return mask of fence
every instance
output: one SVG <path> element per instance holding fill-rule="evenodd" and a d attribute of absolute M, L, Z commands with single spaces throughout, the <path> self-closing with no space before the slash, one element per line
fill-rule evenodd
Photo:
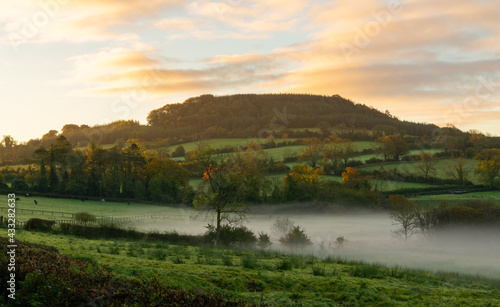
<path fill-rule="evenodd" d="M 119 224 L 125 222 L 148 219 L 165 219 L 188 220 L 193 218 L 189 215 L 162 214 L 159 215 L 145 215 L 122 217 L 107 217 L 105 216 L 97 217 L 95 221 L 87 224 L 92 224 L 97 225 L 101 223 L 112 223 Z M 53 213 L 64 213 L 71 216 L 72 219 L 68 220 L 61 219 L 61 220 L 52 219 L 56 224 L 65 223 L 69 223 L 74 224 L 78 222 L 74 219 L 74 215 L 73 213 L 49 211 L 43 211 L 46 213 L 48 212 Z M 26 221 L 20 221 L 16 219 L 16 228 L 22 228 Z M 15 209 L 18 210 L 24 210 L 29 212 L 34 211 L 42 211 L 44 210 Z M 55 215 L 46 215 L 49 217 L 53 217 Z M 1 209 L 7 209 L 5 208 L 0 208 Z"/>
<path fill-rule="evenodd" d="M 37 214 L 45 216 L 58 217 L 63 217 L 61 218 L 67 217 L 73 219 L 74 219 L 74 213 L 55 211 L 51 211 L 32 209 L 24 209 L 16 208 L 16 213 L 24 213 L 33 215 Z M 0 212 L 8 212 L 8 208 L 4 207 L 0 207 Z"/>

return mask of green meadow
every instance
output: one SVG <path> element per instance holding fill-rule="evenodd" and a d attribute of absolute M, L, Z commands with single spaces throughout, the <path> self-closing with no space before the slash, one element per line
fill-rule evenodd
<path fill-rule="evenodd" d="M 492 306 L 500 305 L 500 280 L 479 277 L 454 273 L 431 273 L 427 271 L 384 266 L 349 260 L 333 256 L 321 259 L 310 255 L 292 255 L 287 253 L 257 250 L 223 249 L 204 246 L 189 246 L 175 245 L 164 242 L 129 241 L 123 240 L 90 240 L 58 234 L 23 231 L 18 231 L 16 239 L 57 247 L 60 253 L 108 266 L 116 276 L 147 278 L 156 278 L 162 283 L 182 289 L 224 294 L 241 299 L 251 304 L 282 306 Z"/>

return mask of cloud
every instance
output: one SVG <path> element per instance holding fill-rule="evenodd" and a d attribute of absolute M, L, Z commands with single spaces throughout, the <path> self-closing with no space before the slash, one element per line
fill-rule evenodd
<path fill-rule="evenodd" d="M 20 3 L 12 1 L 0 4 L 0 21 L 5 22 L 4 30 L 12 43 L 12 36 L 24 42 L 39 43 L 45 43 L 58 41 L 81 42 L 111 40 L 109 39 L 125 40 L 136 39 L 138 35 L 126 31 L 127 27 L 144 17 L 154 17 L 167 8 L 174 9 L 182 6 L 183 0 L 152 0 L 148 1 L 134 0 L 123 1 L 119 0 L 52 0 L 40 1 L 30 0 Z"/>
<path fill-rule="evenodd" d="M 369 104 L 381 109 L 390 109 L 395 114 L 414 119 L 416 114 L 425 114 L 418 119 L 427 121 L 459 123 L 464 125 L 492 118 L 488 112 L 493 106 L 500 107 L 500 54 L 497 44 L 489 44 L 500 35 L 500 29 L 495 24 L 494 1 L 483 1 L 476 3 L 458 0 L 451 5 L 446 1 L 405 1 L 393 10 L 384 1 L 366 0 L 355 6 L 344 0 L 339 0 L 318 6 L 311 10 L 309 28 L 314 30 L 312 39 L 289 48 L 287 57 L 295 63 L 300 63 L 299 67 L 289 71 L 282 80 L 276 81 L 292 92 L 303 92 L 321 94 L 339 94 L 359 102 Z M 475 99 L 474 108 L 463 108 L 456 114 L 446 111 L 465 104 L 470 98 Z M 485 95 L 476 99 L 475 89 L 481 86 Z M 492 79 L 486 92 L 481 80 Z"/>
<path fill-rule="evenodd" d="M 158 56 L 158 51 L 152 48 L 140 50 L 136 50 L 120 48 L 107 48 L 98 52 L 70 58 L 73 67 L 64 83 L 76 85 L 85 86 L 85 92 L 96 93 L 120 93 L 141 90 L 157 94 L 181 93 L 196 94 L 207 92 L 230 91 L 254 86 L 257 88 L 269 81 L 280 78 L 282 73 L 280 60 L 276 58 L 269 58 L 252 54 L 238 56 L 231 61 L 226 56 L 203 59 L 198 62 L 197 69 L 175 68 L 177 66 L 183 66 L 181 62 L 163 58 Z"/>

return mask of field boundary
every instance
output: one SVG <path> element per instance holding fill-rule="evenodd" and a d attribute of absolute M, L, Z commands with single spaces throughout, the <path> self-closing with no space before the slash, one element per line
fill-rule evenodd
<path fill-rule="evenodd" d="M 120 223 L 139 220 L 152 219 L 169 219 L 186 220 L 190 220 L 194 218 L 190 215 L 172 214 L 158 214 L 154 215 L 149 214 L 145 215 L 141 215 L 120 217 L 104 216 L 96 217 L 96 221 L 87 223 L 95 225 L 101 223 Z M 64 213 L 72 215 L 72 219 L 59 219 L 61 220 L 50 219 L 57 224 L 64 223 L 69 223 L 74 224 L 78 223 L 74 218 L 74 213 Z M 16 226 L 22 227 L 27 221 L 22 221 L 16 220 Z M 18 209 L 20 210 L 31 211 L 43 211 L 43 210 Z M 51 211 L 44 211 L 44 212 L 59 213 L 63 212 Z M 0 211 L 6 211 L 5 208 L 0 208 Z M 46 215 L 49 217 L 53 217 L 53 215 Z"/>

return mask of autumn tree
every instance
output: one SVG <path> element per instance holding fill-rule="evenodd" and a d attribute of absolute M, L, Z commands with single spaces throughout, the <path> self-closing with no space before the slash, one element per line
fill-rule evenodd
<path fill-rule="evenodd" d="M 394 135 L 389 135 L 378 140 L 382 143 L 381 151 L 384 156 L 385 161 L 389 158 L 396 160 L 400 160 L 401 157 L 409 152 L 408 145 L 403 139 L 398 136 Z"/>
<path fill-rule="evenodd" d="M 352 167 L 347 167 L 345 171 L 343 172 L 342 173 L 342 184 L 347 187 L 350 188 L 357 189 L 370 190 L 371 186 L 369 182 L 367 177 L 362 175 L 356 168 Z"/>
<path fill-rule="evenodd" d="M 299 161 L 305 162 L 313 168 L 317 168 L 322 160 L 324 155 L 322 154 L 324 147 L 323 141 L 316 137 L 314 138 L 306 138 L 303 143 L 306 147 L 303 152 L 299 157 Z"/>
<path fill-rule="evenodd" d="M 240 177 L 242 185 L 240 189 L 241 196 L 244 201 L 259 202 L 266 197 L 269 187 L 268 181 L 264 176 L 264 168 L 266 157 L 264 152 L 256 142 L 252 141 L 248 146 L 247 150 L 238 151 L 231 155 L 229 158 L 234 172 L 236 172 L 241 175 Z"/>
<path fill-rule="evenodd" d="M 237 167 L 235 168 L 234 160 L 227 155 L 214 153 L 210 146 L 200 144 L 195 152 L 190 155 L 192 159 L 202 167 L 203 171 L 203 176 L 199 195 L 194 199 L 194 207 L 202 212 L 215 214 L 216 224 L 215 226 L 216 234 L 215 244 L 218 245 L 221 226 L 221 222 L 226 221 L 231 224 L 242 221 L 245 217 L 247 212 L 247 205 L 242 200 L 242 195 L 241 190 L 244 186 L 244 178 L 248 169 Z"/>
<path fill-rule="evenodd" d="M 435 172 L 435 166 L 437 162 L 437 160 L 433 154 L 425 152 L 421 152 L 418 156 L 416 156 L 417 161 L 415 165 L 418 170 L 422 171 L 422 172 L 427 180 L 428 179 L 430 174 L 434 172 Z"/>
<path fill-rule="evenodd" d="M 498 183 L 498 179 L 500 175 L 500 149 L 487 149 L 480 152 L 475 158 L 479 161 L 476 168 L 476 173 L 480 176 L 484 183 L 488 185 L 491 188 L 495 187 Z"/>
<path fill-rule="evenodd" d="M 287 200 L 306 200 L 311 199 L 317 188 L 319 184 L 323 182 L 323 175 L 325 174 L 323 170 L 319 168 L 314 169 L 304 163 L 299 165 L 295 165 L 287 176 L 285 176 L 284 183 L 285 192 Z"/>

